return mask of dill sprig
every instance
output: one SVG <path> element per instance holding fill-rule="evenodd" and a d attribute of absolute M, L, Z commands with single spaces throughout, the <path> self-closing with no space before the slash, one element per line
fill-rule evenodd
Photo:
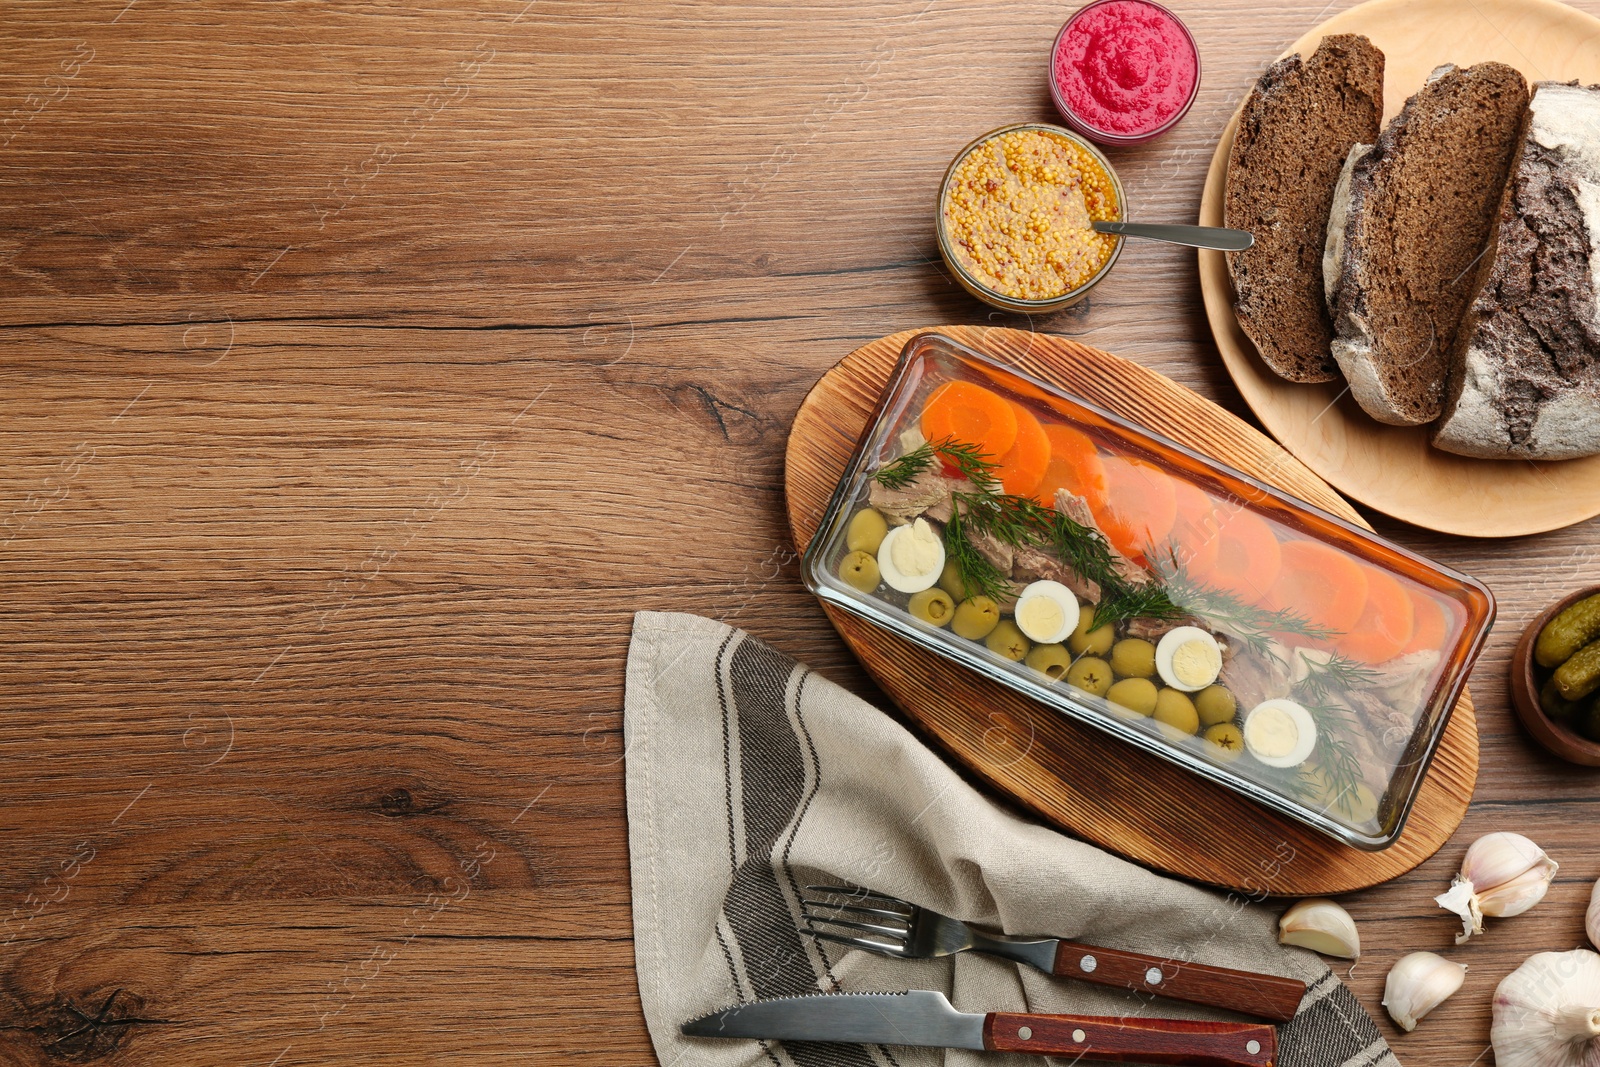
<path fill-rule="evenodd" d="M 1353 689 L 1369 687 L 1379 679 L 1379 673 L 1370 667 L 1335 652 L 1326 660 L 1301 657 L 1307 669 L 1306 675 L 1297 685 L 1309 699 L 1322 700 L 1339 693 L 1347 693 Z"/>
<path fill-rule="evenodd" d="M 1364 777 L 1350 737 L 1357 727 L 1349 710 L 1327 698 L 1314 698 L 1308 695 L 1299 700 L 1316 722 L 1318 734 L 1317 747 L 1319 765 L 1326 783 L 1317 783 L 1303 767 L 1293 786 L 1304 798 L 1326 803 L 1328 807 L 1335 807 L 1347 799 L 1353 801 Z M 1326 785 L 1327 796 L 1322 795 L 1318 786 Z"/>
<path fill-rule="evenodd" d="M 955 564 L 966 596 L 983 595 L 1000 602 L 1011 594 L 1010 576 L 1004 573 L 975 547 L 968 534 L 962 509 L 957 505 L 945 526 L 943 538 L 948 560 Z"/>
<path fill-rule="evenodd" d="M 872 476 L 877 483 L 889 489 L 903 489 L 932 467 L 936 457 L 941 457 L 982 492 L 997 493 L 1001 484 L 992 472 L 999 464 L 975 446 L 959 442 L 948 436 L 937 442 L 926 442 L 902 456 L 878 469 Z"/>
<path fill-rule="evenodd" d="M 1249 603 L 1236 593 L 1196 580 L 1170 549 L 1164 562 L 1157 567 L 1172 600 L 1190 613 L 1243 641 L 1257 655 L 1273 655 L 1272 635 L 1285 633 L 1316 640 L 1333 636 L 1333 631 L 1289 610 L 1266 609 Z"/>

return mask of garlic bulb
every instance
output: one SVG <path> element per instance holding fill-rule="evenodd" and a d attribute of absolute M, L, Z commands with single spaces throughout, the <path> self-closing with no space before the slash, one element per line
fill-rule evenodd
<path fill-rule="evenodd" d="M 1600 1067 L 1600 955 L 1582 948 L 1564 952 L 1547 952 L 1533 956 L 1500 983 L 1494 998 L 1491 1038 L 1497 1067 Z"/>
<path fill-rule="evenodd" d="M 1358 960 L 1360 954 L 1360 938 L 1354 922 L 1348 912 L 1335 902 L 1324 899 L 1306 899 L 1298 902 L 1288 909 L 1279 920 L 1279 943 L 1306 948 L 1327 955 Z"/>
<path fill-rule="evenodd" d="M 1387 975 L 1382 1003 L 1397 1025 L 1407 1032 L 1414 1030 L 1417 1022 L 1458 990 L 1464 982 L 1466 967 L 1447 960 L 1431 952 L 1418 951 L 1401 958 Z"/>
<path fill-rule="evenodd" d="M 1597 881 L 1591 893 L 1591 897 L 1586 915 L 1586 931 L 1591 943 L 1600 949 L 1600 881 Z"/>
<path fill-rule="evenodd" d="M 1453 879 L 1451 889 L 1434 899 L 1439 905 L 1459 915 L 1463 921 L 1463 932 L 1455 938 L 1458 945 L 1475 934 L 1483 932 L 1483 916 L 1510 917 L 1525 912 L 1543 899 L 1559 865 L 1529 839 L 1515 833 L 1499 832 L 1480 837 L 1468 848 L 1460 873 Z"/>

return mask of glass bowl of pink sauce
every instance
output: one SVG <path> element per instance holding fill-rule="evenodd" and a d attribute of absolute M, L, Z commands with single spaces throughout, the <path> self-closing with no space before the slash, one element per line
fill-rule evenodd
<path fill-rule="evenodd" d="M 1182 21 L 1166 8 L 1149 0 L 1096 0 L 1077 11 L 1060 30 L 1052 50 L 1049 80 L 1052 97 L 1067 126 L 1086 138 L 1107 145 L 1127 145 L 1149 141 L 1175 126 L 1186 114 L 1199 90 L 1200 56 L 1193 38 Z"/>

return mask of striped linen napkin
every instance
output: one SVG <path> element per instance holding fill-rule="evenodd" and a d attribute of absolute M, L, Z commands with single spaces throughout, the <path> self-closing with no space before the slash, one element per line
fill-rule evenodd
<path fill-rule="evenodd" d="M 960 1009 L 1226 1019 L 1221 1012 L 1062 979 L 972 952 L 933 960 L 894 960 L 818 940 L 802 931 L 797 890 L 810 883 L 852 883 L 1006 932 L 1064 937 L 1147 953 L 1301 978 L 1309 987 L 1297 1017 L 1279 1029 L 1281 1067 L 1399 1067 L 1373 1022 L 1348 989 L 1312 954 L 1276 944 L 1274 915 L 1248 902 L 1164 877 L 1010 813 L 982 795 L 890 717 L 740 630 L 688 614 L 638 613 L 628 659 L 625 712 L 626 774 L 636 964 L 643 1011 L 662 1065 L 859 1067 L 1023 1067 L 1040 1059 L 956 1050 L 700 1039 L 681 1036 L 679 1024 L 709 1011 L 756 999 L 824 992 L 940 990 Z"/>

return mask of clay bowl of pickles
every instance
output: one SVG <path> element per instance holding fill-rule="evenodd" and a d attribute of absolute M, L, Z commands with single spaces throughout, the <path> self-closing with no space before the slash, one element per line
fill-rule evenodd
<path fill-rule="evenodd" d="M 1591 648 L 1600 637 L 1600 584 L 1577 590 L 1545 610 L 1527 627 L 1513 653 L 1509 683 L 1512 704 L 1528 732 L 1547 750 L 1566 761 L 1585 766 L 1600 767 L 1600 688 L 1572 699 L 1562 694 L 1559 682 L 1577 683 L 1580 691 L 1600 654 L 1596 648 L 1580 659 L 1579 653 Z"/>

